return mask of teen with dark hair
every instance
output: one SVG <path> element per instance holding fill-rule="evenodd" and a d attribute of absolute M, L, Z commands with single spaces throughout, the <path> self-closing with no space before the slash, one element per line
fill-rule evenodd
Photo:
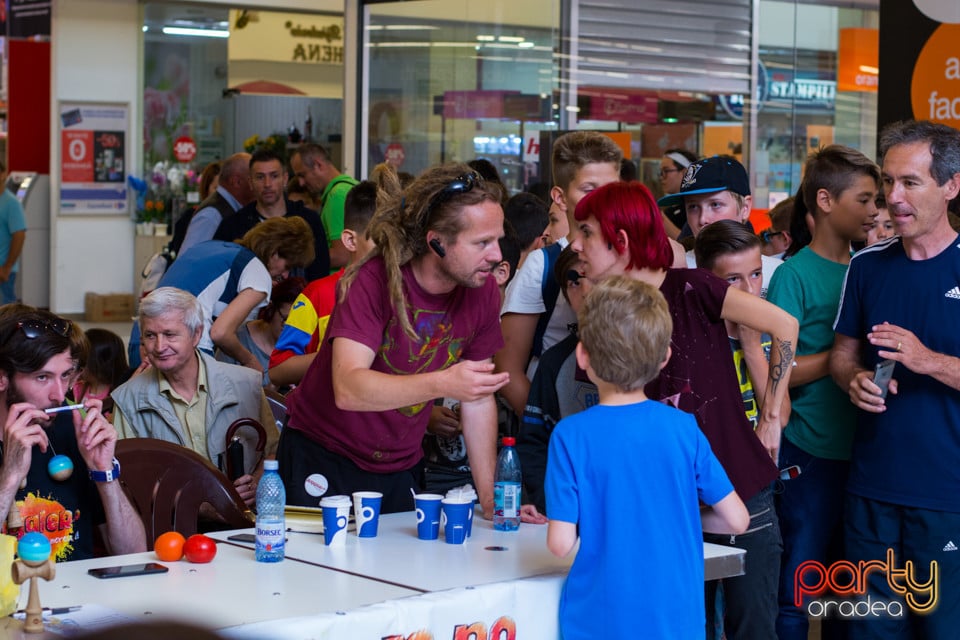
<path fill-rule="evenodd" d="M 5 314 L 0 319 L 0 420 L 3 424 L 0 471 L 0 515 L 15 511 L 14 520 L 8 519 L 8 533 L 19 536 L 28 531 L 38 531 L 49 537 L 56 561 L 93 558 L 94 526 L 99 528 L 110 553 L 119 554 L 147 551 L 143 524 L 117 480 L 121 472 L 114 456 L 117 432 L 101 413 L 101 400 L 89 399 L 83 401 L 84 408 L 47 413 L 63 405 L 67 394 L 87 356 L 89 345 L 84 334 L 74 323 L 42 310 L 24 310 Z M 74 465 L 67 477 L 51 478 L 47 464 L 55 455 L 68 456 Z M 38 501 L 44 501 L 45 516 L 38 515 Z M 11 527 L 12 520 L 19 521 L 19 528 Z"/>

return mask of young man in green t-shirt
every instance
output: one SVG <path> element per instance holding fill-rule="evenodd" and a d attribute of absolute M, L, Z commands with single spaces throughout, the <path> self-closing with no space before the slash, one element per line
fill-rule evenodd
<path fill-rule="evenodd" d="M 780 604 L 776 633 L 783 640 L 807 637 L 806 602 L 801 608 L 794 605 L 794 576 L 799 564 L 806 561 L 834 562 L 842 552 L 841 529 L 844 493 L 849 468 L 856 408 L 829 375 L 828 356 L 834 341 L 834 323 L 853 242 L 864 241 L 877 216 L 876 202 L 881 174 L 877 165 L 857 150 L 833 144 L 812 155 L 807 162 L 801 191 L 804 202 L 816 221 L 812 241 L 782 265 L 774 274 L 766 299 L 797 317 L 800 326 L 795 368 L 790 379 L 792 411 L 782 439 L 779 462 L 783 484 L 777 505 L 784 548 L 779 596 Z M 831 621 L 825 620 L 825 634 Z M 801 474 L 788 480 L 797 470 Z"/>

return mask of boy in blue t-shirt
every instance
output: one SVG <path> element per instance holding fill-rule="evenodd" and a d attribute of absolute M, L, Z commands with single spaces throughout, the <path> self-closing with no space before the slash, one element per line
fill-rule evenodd
<path fill-rule="evenodd" d="M 664 404 L 647 401 L 643 386 L 656 376 L 670 357 L 671 319 L 665 298 L 652 286 L 620 275 L 600 282 L 588 295 L 578 316 L 580 342 L 576 349 L 578 363 L 598 387 L 600 404 L 558 422 L 550 439 L 545 488 L 550 518 L 546 545 L 555 556 L 567 556 L 576 546 L 579 529 L 580 546 L 563 589 L 558 612 L 563 639 L 634 637 L 640 627 L 645 638 L 703 638 L 705 619 L 703 590 L 704 568 L 702 529 L 718 533 L 742 534 L 749 524 L 749 515 L 692 416 Z M 700 511 L 697 500 L 714 507 Z"/>

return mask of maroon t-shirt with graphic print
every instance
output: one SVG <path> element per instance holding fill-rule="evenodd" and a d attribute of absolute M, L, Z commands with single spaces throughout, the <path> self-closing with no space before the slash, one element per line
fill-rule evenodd
<path fill-rule="evenodd" d="M 727 333 L 721 313 L 729 283 L 703 269 L 670 269 L 659 289 L 667 301 L 673 322 L 671 341 L 672 356 L 658 377 L 645 386 L 647 397 L 666 403 L 693 414 L 741 499 L 747 500 L 773 481 L 777 474 L 776 467 L 757 436 L 746 416 Z"/>
<path fill-rule="evenodd" d="M 450 294 L 434 295 L 424 291 L 416 281 L 409 263 L 402 268 L 409 317 L 419 339 L 414 341 L 407 336 L 396 316 L 389 295 L 386 270 L 382 258 L 376 256 L 362 266 L 345 300 L 334 308 L 323 344 L 300 385 L 288 400 L 289 428 L 297 429 L 328 450 L 349 459 L 362 469 L 377 473 L 389 473 L 412 468 L 422 457 L 421 443 L 431 412 L 432 401 L 383 412 L 357 412 L 340 410 L 335 406 L 332 382 L 332 341 L 336 338 L 346 338 L 365 345 L 376 353 L 370 370 L 396 375 L 424 373 L 442 370 L 462 360 L 487 360 L 503 345 L 499 322 L 499 290 L 492 276 L 479 288 L 456 287 Z"/>

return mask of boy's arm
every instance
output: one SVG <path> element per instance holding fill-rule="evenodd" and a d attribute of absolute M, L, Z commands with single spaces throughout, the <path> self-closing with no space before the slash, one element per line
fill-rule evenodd
<path fill-rule="evenodd" d="M 503 347 L 495 354 L 494 361 L 497 372 L 509 372 L 511 381 L 499 391 L 517 415 L 522 416 L 530 389 L 530 382 L 526 375 L 526 367 L 531 351 L 540 314 L 508 313 L 501 317 L 501 327 L 504 343 Z"/>
<path fill-rule="evenodd" d="M 308 354 L 293 355 L 274 366 L 270 366 L 269 371 L 269 377 L 271 382 L 278 387 L 286 385 L 295 385 L 300 383 L 316 356 L 318 352 L 312 352 Z"/>
<path fill-rule="evenodd" d="M 749 327 L 741 325 L 739 329 L 740 339 L 749 378 L 756 397 L 758 409 L 762 411 L 766 396 L 769 363 L 767 359 L 762 341 L 762 334 Z M 782 426 L 786 425 L 791 409 L 791 401 L 788 393 L 784 399 L 780 409 Z M 793 373 L 790 378 L 792 383 Z"/>
<path fill-rule="evenodd" d="M 796 366 L 791 374 L 789 386 L 792 388 L 798 386 L 804 385 L 830 375 L 829 365 L 830 351 L 826 351 L 818 353 L 801 356 L 796 357 Z"/>
<path fill-rule="evenodd" d="M 709 533 L 738 535 L 744 533 L 749 526 L 750 516 L 744 504 L 735 491 L 731 491 L 728 495 L 712 506 L 701 509 L 702 529 Z"/>
<path fill-rule="evenodd" d="M 781 416 L 782 407 L 788 392 L 788 385 L 798 333 L 798 321 L 790 314 L 769 302 L 730 286 L 724 298 L 721 314 L 722 318 L 770 334 L 772 344 L 765 395 L 765 401 L 760 410 L 759 422 L 756 432 L 773 459 L 777 460 L 782 427 L 788 416 Z"/>
<path fill-rule="evenodd" d="M 573 549 L 576 544 L 578 536 L 576 524 L 558 520 L 550 520 L 548 524 L 547 539 L 547 547 L 556 557 L 566 557 Z"/>

